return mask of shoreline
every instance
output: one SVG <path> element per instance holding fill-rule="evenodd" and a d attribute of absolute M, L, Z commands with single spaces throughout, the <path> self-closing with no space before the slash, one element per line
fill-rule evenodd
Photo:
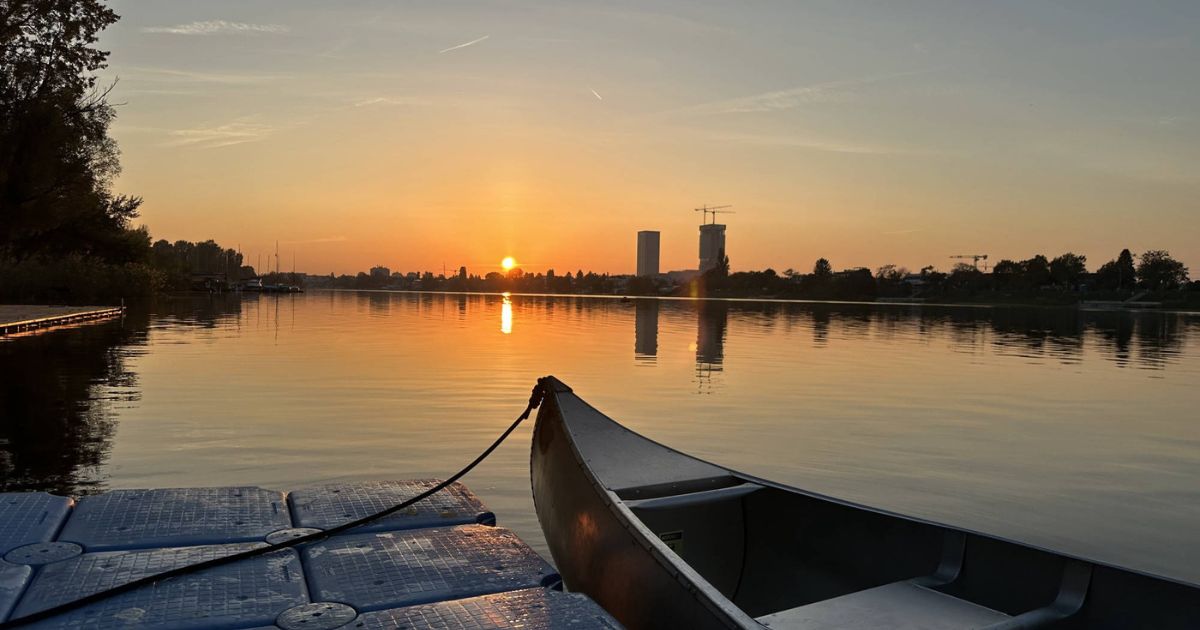
<path fill-rule="evenodd" d="M 799 298 L 716 296 L 693 297 L 689 296 L 655 296 L 616 294 L 553 293 L 531 292 L 444 291 L 430 290 L 312 288 L 305 292 L 415 294 L 468 295 L 511 297 L 520 296 L 531 297 L 578 298 L 601 299 L 623 301 L 648 300 L 677 301 L 707 301 L 786 304 L 820 304 L 866 306 L 961 308 L 995 309 L 1000 308 L 1026 308 L 1080 310 L 1090 312 L 1134 312 L 1141 313 L 1152 312 L 1189 314 L 1200 313 L 1200 307 L 1174 306 L 1170 305 L 1139 308 L 1088 306 L 1085 301 L 1065 303 L 1009 302 L 922 302 L 875 300 L 830 300 Z"/>

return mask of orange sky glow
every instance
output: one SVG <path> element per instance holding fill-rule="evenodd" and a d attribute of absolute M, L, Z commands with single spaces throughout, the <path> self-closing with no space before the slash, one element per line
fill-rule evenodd
<path fill-rule="evenodd" d="M 669 2 L 660 5 L 514 2 L 403 6 L 380 2 L 149 3 L 119 0 L 112 5 L 124 17 L 100 41 L 112 54 L 105 78 L 119 78 L 113 101 L 122 102 L 113 131 L 124 152 L 118 191 L 144 196 L 143 219 L 155 238 L 216 241 L 242 250 L 249 265 L 280 248 L 281 267 L 314 273 L 354 273 L 378 264 L 405 271 L 497 271 L 504 256 L 515 256 L 523 270 L 633 272 L 637 230 L 661 230 L 663 270 L 696 268 L 699 205 L 732 203 L 737 214 L 723 215 L 732 269 L 808 269 L 823 256 L 837 268 L 886 265 L 952 267 L 951 255 L 985 253 L 993 260 L 1072 251 L 1087 255 L 1093 269 L 1122 250 L 1167 249 L 1195 270 L 1200 268 L 1200 83 L 1195 4 L 1146 8 L 1132 21 L 1125 8 L 1100 4 L 989 3 L 947 10 L 944 4 L 917 2 L 907 8 L 813 3 L 744 11 L 720 4 Z"/>

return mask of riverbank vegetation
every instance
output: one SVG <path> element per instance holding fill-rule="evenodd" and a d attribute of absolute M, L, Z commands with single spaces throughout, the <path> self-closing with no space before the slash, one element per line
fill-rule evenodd
<path fill-rule="evenodd" d="M 116 14 L 96 0 L 69 3 L 35 0 L 5 4 L 0 10 L 0 214 L 0 294 L 9 299 L 65 292 L 87 298 L 103 294 L 145 293 L 157 288 L 162 278 L 148 265 L 149 233 L 133 225 L 142 199 L 112 192 L 112 182 L 120 169 L 118 148 L 107 132 L 115 114 L 107 98 L 110 88 L 98 85 L 94 73 L 105 67 L 107 53 L 93 48 L 99 31 L 118 20 Z"/>
<path fill-rule="evenodd" d="M 1187 267 L 1163 250 L 1145 251 L 1136 258 L 1127 248 L 1093 272 L 1088 270 L 1086 257 L 1068 252 L 1052 259 L 1040 254 L 1024 260 L 1002 260 L 986 271 L 970 264 L 958 264 L 946 273 L 929 266 L 916 272 L 894 265 L 886 265 L 874 270 L 858 268 L 834 272 L 831 263 L 823 258 L 817 260 L 811 273 L 801 274 L 789 269 L 778 275 L 774 270 L 728 273 L 726 264 L 710 271 L 674 293 L 715 297 L 763 297 L 822 300 L 881 300 L 1005 304 L 1074 304 L 1082 301 L 1133 302 L 1154 302 L 1191 308 L 1200 307 L 1200 283 L 1190 282 Z"/>
<path fill-rule="evenodd" d="M 113 183 L 120 170 L 119 149 L 108 132 L 117 112 L 107 98 L 113 86 L 98 85 L 95 73 L 105 67 L 108 53 L 95 48 L 98 33 L 118 20 L 117 14 L 97 0 L 74 1 L 28 0 L 0 5 L 0 265 L 0 299 L 11 301 L 95 302 L 142 296 L 166 289 L 187 289 L 193 274 L 240 270 L 241 256 L 210 241 L 199 243 L 158 241 L 152 245 L 148 228 L 136 224 L 142 198 L 114 192 Z"/>

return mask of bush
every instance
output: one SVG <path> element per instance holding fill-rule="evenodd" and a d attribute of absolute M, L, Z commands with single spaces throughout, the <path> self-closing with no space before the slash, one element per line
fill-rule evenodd
<path fill-rule="evenodd" d="M 162 289 L 166 279 L 162 272 L 143 263 L 115 264 L 77 255 L 72 255 L 57 259 L 36 258 L 20 261 L 0 260 L 0 300 L 14 300 L 56 303 L 76 303 L 115 302 L 121 299 L 148 296 Z"/>

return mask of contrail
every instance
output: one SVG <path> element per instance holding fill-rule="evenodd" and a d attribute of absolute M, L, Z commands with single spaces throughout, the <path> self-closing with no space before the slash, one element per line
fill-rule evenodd
<path fill-rule="evenodd" d="M 464 48 L 483 41 L 489 38 L 491 35 L 486 35 L 479 38 L 468 42 L 450 47 L 439 51 L 439 54 L 445 53 L 451 51 L 458 49 Z"/>
<path fill-rule="evenodd" d="M 592 93 L 597 99 L 602 101 L 603 99 L 601 95 L 597 93 L 594 89 L 589 88 Z"/>

